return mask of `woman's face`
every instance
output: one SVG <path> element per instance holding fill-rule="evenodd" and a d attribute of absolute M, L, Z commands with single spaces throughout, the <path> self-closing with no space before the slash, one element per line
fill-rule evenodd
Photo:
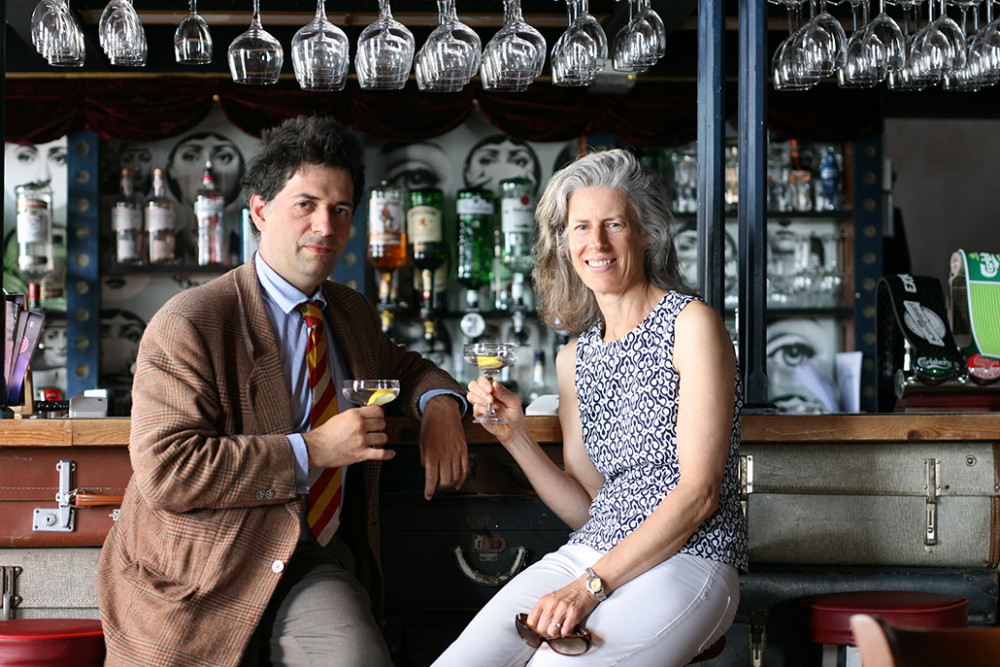
<path fill-rule="evenodd" d="M 601 188 L 585 188 L 575 191 L 569 200 L 567 229 L 569 254 L 574 268 L 585 285 L 597 295 L 608 294 L 621 294 L 646 283 L 644 267 L 644 248 L 647 243 L 634 220 L 624 193 L 617 189 Z"/>
<path fill-rule="evenodd" d="M 801 377 L 804 366 L 811 365 L 816 372 L 829 375 L 832 369 L 833 353 L 826 333 L 817 321 L 808 318 L 779 320 L 767 326 L 766 361 L 769 400 L 785 411 L 818 411 L 822 409 L 823 403 L 804 386 Z"/>
<path fill-rule="evenodd" d="M 5 181 L 10 189 L 9 196 L 14 199 L 13 187 L 22 183 L 35 182 L 49 182 L 53 192 L 53 204 L 56 208 L 65 204 L 67 196 L 67 150 L 65 138 L 44 144 L 30 145 L 6 144 L 5 155 Z"/>
<path fill-rule="evenodd" d="M 537 188 L 537 180 L 535 174 L 537 159 L 530 147 L 516 143 L 508 138 L 496 143 L 488 143 L 476 148 L 468 158 L 466 163 L 465 176 L 466 185 L 470 187 L 481 187 L 499 192 L 499 182 L 505 178 L 521 177 L 528 178 Z"/>
<path fill-rule="evenodd" d="M 239 180 L 242 169 L 242 156 L 237 147 L 227 139 L 214 136 L 186 139 L 177 146 L 167 170 L 180 191 L 173 194 L 186 205 L 192 206 L 201 183 L 201 178 L 207 162 L 211 160 L 216 187 L 223 195 L 227 204 L 232 202 L 239 193 Z"/>
<path fill-rule="evenodd" d="M 131 169 L 135 191 L 139 193 L 146 193 L 151 189 L 152 177 L 152 154 L 148 148 L 141 146 L 126 146 L 120 149 L 119 157 L 120 169 Z"/>

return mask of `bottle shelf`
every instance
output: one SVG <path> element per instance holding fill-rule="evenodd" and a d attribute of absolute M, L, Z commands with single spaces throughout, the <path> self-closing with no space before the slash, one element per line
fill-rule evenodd
<path fill-rule="evenodd" d="M 853 218 L 853 209 L 839 209 L 828 211 L 784 211 L 772 210 L 766 211 L 767 220 L 812 221 L 844 220 Z M 696 219 L 697 213 L 674 213 L 673 217 L 679 221 L 692 221 Z M 739 215 L 735 210 L 725 214 L 725 220 L 730 221 L 736 221 Z"/>
<path fill-rule="evenodd" d="M 166 265 L 132 265 L 110 264 L 103 271 L 104 275 L 153 274 L 222 274 L 236 267 L 238 265 L 211 265 L 207 266 L 186 264 Z"/>

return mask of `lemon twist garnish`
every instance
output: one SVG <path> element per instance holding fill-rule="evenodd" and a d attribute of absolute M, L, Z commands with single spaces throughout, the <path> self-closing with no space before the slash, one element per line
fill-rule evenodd
<path fill-rule="evenodd" d="M 499 368 L 504 365 L 498 356 L 477 356 L 477 365 L 481 370 Z"/>
<path fill-rule="evenodd" d="M 367 405 L 376 405 L 380 406 L 392 401 L 395 397 L 395 393 L 393 391 L 385 389 L 377 389 L 372 394 L 367 401 Z"/>

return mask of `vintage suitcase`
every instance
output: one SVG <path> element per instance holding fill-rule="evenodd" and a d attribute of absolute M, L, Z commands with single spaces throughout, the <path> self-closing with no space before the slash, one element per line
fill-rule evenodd
<path fill-rule="evenodd" d="M 54 447 L 46 446 L 0 447 L 0 547 L 63 547 L 100 546 L 112 524 L 131 474 L 127 447 L 93 446 Z"/>
<path fill-rule="evenodd" d="M 381 487 L 382 561 L 387 593 L 385 611 L 388 639 L 395 663 L 400 667 L 427 666 L 454 640 L 478 610 L 518 571 L 565 543 L 571 530 L 531 492 L 531 487 L 510 456 L 500 445 L 474 445 L 470 445 L 470 476 L 460 492 L 442 491 L 429 502 L 422 498 L 423 476 L 415 447 L 400 447 L 394 460 L 384 466 Z M 550 456 L 560 459 L 559 447 L 551 447 Z"/>
<path fill-rule="evenodd" d="M 968 598 L 969 625 L 990 626 L 998 623 L 998 572 L 992 569 L 857 567 L 790 566 L 757 565 L 741 578 L 741 599 L 735 623 L 727 633 L 725 651 L 717 658 L 705 663 L 705 667 L 796 667 L 820 666 L 823 646 L 809 642 L 801 600 L 814 595 L 853 591 L 898 590 L 930 592 Z"/>
<path fill-rule="evenodd" d="M 25 618 L 98 618 L 96 587 L 96 573 L 100 547 L 79 547 L 75 548 L 0 548 L 0 573 L 2 581 L 2 607 L 0 619 Z"/>
<path fill-rule="evenodd" d="M 996 443 L 939 441 L 934 443 L 912 442 L 840 444 L 743 444 L 741 473 L 749 531 L 749 552 L 751 565 L 763 563 L 977 568 L 997 566 L 1000 559 L 1000 481 L 997 459 L 1000 448 Z"/>

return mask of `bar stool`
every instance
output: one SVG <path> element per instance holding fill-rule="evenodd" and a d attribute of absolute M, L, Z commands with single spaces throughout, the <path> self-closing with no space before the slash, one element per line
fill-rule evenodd
<path fill-rule="evenodd" d="M 968 599 L 949 595 L 912 591 L 860 591 L 813 596 L 802 600 L 805 611 L 810 641 L 823 644 L 822 667 L 835 666 L 841 664 L 847 667 L 860 667 L 860 660 L 850 625 L 850 616 L 860 613 L 879 616 L 890 624 L 911 627 L 968 627 Z M 843 662 L 839 660 L 841 651 L 844 655 Z"/>
<path fill-rule="evenodd" d="M 14 619 L 0 622 L 0 667 L 65 667 L 69 665 L 76 667 L 103 667 L 105 655 L 104 638 L 100 620 L 88 619 Z"/>

